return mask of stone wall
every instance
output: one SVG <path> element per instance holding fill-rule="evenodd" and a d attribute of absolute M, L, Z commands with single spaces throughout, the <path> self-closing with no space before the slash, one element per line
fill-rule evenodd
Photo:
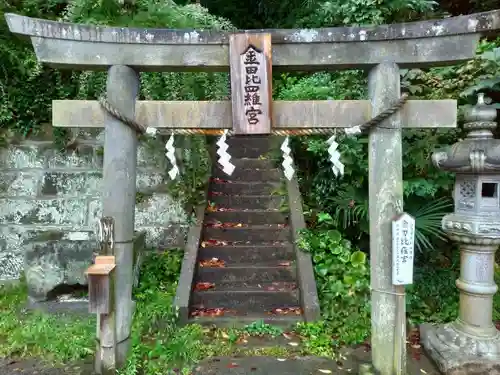
<path fill-rule="evenodd" d="M 57 284 L 86 284 L 83 272 L 91 261 L 93 253 L 97 248 L 95 233 L 97 221 L 101 216 L 101 186 L 103 151 L 102 132 L 94 136 L 86 132 L 79 140 L 76 149 L 59 153 L 50 135 L 20 141 L 0 149 L 0 282 L 18 279 L 25 268 L 28 285 L 39 284 L 33 294 L 39 294 L 41 299 Z M 164 153 L 164 145 L 160 140 L 148 139 L 140 142 L 138 157 L 136 220 L 136 230 L 145 230 L 147 247 L 164 247 L 179 244 L 188 219 L 183 205 L 169 196 L 166 187 L 168 166 Z"/>

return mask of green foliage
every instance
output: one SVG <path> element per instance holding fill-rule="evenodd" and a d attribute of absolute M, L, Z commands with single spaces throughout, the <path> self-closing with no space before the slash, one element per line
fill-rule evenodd
<path fill-rule="evenodd" d="M 141 278 L 138 286 L 134 291 L 136 306 L 132 330 L 132 350 L 123 374 L 136 374 L 139 370 L 149 374 L 163 374 L 165 369 L 187 366 L 211 351 L 203 348 L 203 332 L 201 326 L 195 325 L 179 328 L 177 324 L 177 311 L 172 305 L 182 261 L 182 251 L 172 250 L 164 253 L 152 253 L 144 260 L 141 271 Z M 26 311 L 24 307 L 27 298 L 25 283 L 16 286 L 0 288 L 0 356 L 5 357 L 38 357 L 50 364 L 65 364 L 79 361 L 93 355 L 95 348 L 95 317 L 82 318 L 71 315 L 50 315 L 42 312 Z"/>
<path fill-rule="evenodd" d="M 327 212 L 332 216 L 335 226 L 343 231 L 346 236 L 364 249 L 368 241 L 368 150 L 367 137 L 346 137 L 341 134 L 338 138 L 341 159 L 345 166 L 345 175 L 341 178 L 336 178 L 331 170 L 325 137 L 295 137 L 292 141 L 295 161 L 299 168 L 300 184 L 305 203 L 310 209 L 312 222 L 316 212 Z M 403 136 L 404 209 L 416 218 L 417 232 L 417 246 L 422 252 L 431 251 L 446 240 L 440 227 L 440 218 L 451 209 L 451 190 L 455 175 L 435 169 L 430 160 L 430 156 L 439 146 L 452 144 L 465 134 L 458 130 L 404 130 Z M 478 48 L 478 55 L 473 60 L 450 67 L 425 70 L 415 69 L 402 71 L 402 84 L 415 98 L 432 99 L 457 98 L 462 109 L 474 103 L 475 93 L 484 92 L 491 97 L 500 99 L 500 86 L 497 81 L 499 71 L 497 41 L 482 41 Z M 336 73 L 317 73 L 311 76 L 282 75 L 275 94 L 280 100 L 366 99 L 366 76 L 357 70 Z"/>
<path fill-rule="evenodd" d="M 369 298 L 370 294 L 369 281 L 369 272 L 365 253 L 352 247 L 350 242 L 342 237 L 339 231 L 331 228 L 332 220 L 329 214 L 320 214 L 317 227 L 313 230 L 306 230 L 302 232 L 298 244 L 303 251 L 311 252 L 321 305 L 322 317 L 326 320 L 338 339 L 347 344 L 357 343 L 365 339 L 369 333 L 370 311 Z"/>
<path fill-rule="evenodd" d="M 174 198 L 180 199 L 189 205 L 194 206 L 201 204 L 205 198 L 205 192 L 209 177 L 211 173 L 211 168 L 210 157 L 207 146 L 207 140 L 205 136 L 181 136 L 176 138 L 176 147 L 180 150 L 182 163 L 180 176 L 175 180 L 169 182 L 168 190 Z"/>
<path fill-rule="evenodd" d="M 120 373 L 125 374 L 134 374 L 140 371 L 149 374 L 161 374 L 163 370 L 186 365 L 193 362 L 201 356 L 202 336 L 202 330 L 200 326 L 196 325 L 177 328 L 177 311 L 172 305 L 176 289 L 182 261 L 182 251 L 171 250 L 164 253 L 153 253 L 145 261 L 141 269 L 141 277 L 139 285 L 134 292 L 134 297 L 137 303 L 132 330 L 132 343 L 133 347 L 126 366 Z"/>
<path fill-rule="evenodd" d="M 421 267 L 414 276 L 414 283 L 406 288 L 407 294 L 406 304 L 407 306 L 407 316 L 410 323 L 415 324 L 420 324 L 426 322 L 432 322 L 439 323 L 453 321 L 457 316 L 459 310 L 458 303 L 458 291 L 455 285 L 455 281 L 459 275 L 459 262 L 456 255 L 455 262 L 448 267 L 439 267 L 435 264 L 425 267 Z"/>
<path fill-rule="evenodd" d="M 193 27 L 220 30 L 230 30 L 234 29 L 230 22 L 223 18 L 212 15 L 204 8 L 196 4 L 178 5 L 172 1 L 138 0 L 132 5 L 122 6 L 117 0 L 77 0 L 66 3 L 58 0 L 43 1 L 39 0 L 27 0 L 19 2 L 0 1 L 0 58 L 2 65 L 0 72 L 0 90 L 2 97 L 0 104 L 0 138 L 3 144 L 15 135 L 28 136 L 41 130 L 44 124 L 50 123 L 50 109 L 52 99 L 96 99 L 105 92 L 106 72 L 94 72 L 58 71 L 41 65 L 37 62 L 31 42 L 21 40 L 9 33 L 4 17 L 5 12 L 14 12 L 34 17 L 46 18 L 87 24 L 182 28 Z M 140 100 L 218 100 L 227 98 L 229 82 L 227 73 L 141 73 Z M 176 145 L 182 154 L 178 155 L 183 159 L 181 177 L 168 185 L 168 192 L 188 204 L 196 204 L 200 202 L 210 168 L 210 164 L 205 137 L 178 137 L 176 139 Z M 62 129 L 55 129 L 56 143 L 63 146 L 68 142 L 68 133 Z"/>
<path fill-rule="evenodd" d="M 338 337 L 335 331 L 327 321 L 320 321 L 319 322 L 309 323 L 298 323 L 295 330 L 304 338 L 303 342 L 303 346 L 307 352 L 317 356 L 332 357 L 334 356 L 334 344 L 338 344 L 338 340 L 332 341 L 332 337 Z"/>
<path fill-rule="evenodd" d="M 297 325 L 297 332 L 304 337 L 303 345 L 308 352 L 318 355 L 330 355 L 333 347 L 345 344 L 361 343 L 369 336 L 370 328 L 370 270 L 367 264 L 365 253 L 352 247 L 351 243 L 343 237 L 335 228 L 334 221 L 328 213 L 319 213 L 314 228 L 305 230 L 301 234 L 298 243 L 301 249 L 310 253 L 313 261 L 323 321 Z M 410 324 L 420 324 L 426 322 L 440 323 L 453 321 L 457 317 L 459 300 L 459 294 L 454 282 L 460 275 L 459 253 L 456 248 L 452 256 L 447 257 L 440 253 L 436 253 L 427 259 L 427 263 L 418 263 L 415 267 L 413 284 L 406 286 L 407 319 Z M 500 298 L 494 298 L 494 319 L 500 319 Z M 498 268 L 495 272 L 495 281 L 500 283 L 500 273 Z"/>
<path fill-rule="evenodd" d="M 275 337 L 279 336 L 283 334 L 283 330 L 279 327 L 273 326 L 269 324 L 263 323 L 265 321 L 261 320 L 252 323 L 244 327 L 244 332 L 249 334 L 251 336 L 268 336 Z"/>
<path fill-rule="evenodd" d="M 315 7 L 309 15 L 298 21 L 301 26 L 312 27 L 337 26 L 350 25 L 370 25 L 387 23 L 391 23 L 397 21 L 409 21 L 424 17 L 435 16 L 434 9 L 437 4 L 435 1 L 423 0 L 350 0 L 346 1 L 334 0 L 322 1 L 310 2 L 315 4 Z"/>
<path fill-rule="evenodd" d="M 45 360 L 60 364 L 64 362 L 77 361 L 90 355 L 94 351 L 95 317 L 84 318 L 64 315 L 57 316 L 45 314 L 37 311 L 27 311 L 24 307 L 27 297 L 26 284 L 23 282 L 18 285 L 0 287 L 0 357 L 32 356 L 44 358 Z"/>

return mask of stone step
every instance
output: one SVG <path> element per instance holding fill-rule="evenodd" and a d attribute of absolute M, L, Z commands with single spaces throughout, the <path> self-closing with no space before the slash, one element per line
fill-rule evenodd
<path fill-rule="evenodd" d="M 282 261 L 293 261 L 295 258 L 295 254 L 293 245 L 289 245 L 287 246 L 212 246 L 199 249 L 198 257 L 200 261 L 204 260 L 208 260 L 213 258 L 217 258 L 223 261 L 227 264 L 267 264 L 272 263 L 276 264 Z"/>
<path fill-rule="evenodd" d="M 227 138 L 226 143 L 230 146 L 244 148 L 242 147 L 258 148 L 256 147 L 264 148 L 268 148 L 272 146 L 274 142 L 272 136 L 266 135 L 234 135 Z"/>
<path fill-rule="evenodd" d="M 232 144 L 228 141 L 229 147 L 227 151 L 231 157 L 231 161 L 233 159 L 247 158 L 258 159 L 266 159 L 271 156 L 269 147 L 264 145 L 260 145 L 253 142 L 249 145 L 244 145 L 240 146 L 238 145 Z"/>
<path fill-rule="evenodd" d="M 270 312 L 278 308 L 299 308 L 298 291 L 294 290 L 290 291 L 243 290 L 208 290 L 206 291 L 194 291 L 192 297 L 192 308 L 205 308 L 209 309 L 220 308 L 238 311 L 243 311 L 246 313 L 263 313 Z"/>
<path fill-rule="evenodd" d="M 235 165 L 236 169 L 262 169 L 260 170 L 277 168 L 277 164 L 274 160 L 265 158 L 232 158 L 231 163 Z"/>
<path fill-rule="evenodd" d="M 298 322 L 302 322 L 303 318 L 301 314 L 279 315 L 250 313 L 227 311 L 222 314 L 224 315 L 212 316 L 190 316 L 190 322 L 206 326 L 210 326 L 215 325 L 220 328 L 243 328 L 248 325 L 257 321 L 263 320 L 267 324 L 281 327 L 284 329 L 292 329 Z M 194 309 L 192 309 L 190 314 L 194 314 Z"/>
<path fill-rule="evenodd" d="M 271 181 L 274 182 L 278 182 L 282 179 L 283 173 L 280 169 L 276 168 L 270 169 L 249 169 L 235 168 L 235 169 L 231 176 L 229 176 L 225 173 L 222 170 L 219 166 L 214 166 L 212 173 L 212 177 L 218 178 L 231 181 L 247 181 L 256 182 L 260 181 L 267 182 Z"/>
<path fill-rule="evenodd" d="M 273 224 L 284 224 L 288 223 L 288 215 L 289 214 L 277 211 L 255 210 L 247 210 L 244 211 L 238 210 L 233 211 L 205 212 L 205 222 L 212 222 L 217 221 L 225 223 L 237 223 L 235 222 L 244 223 L 250 225 Z"/>
<path fill-rule="evenodd" d="M 221 267 L 222 268 L 210 267 L 197 267 L 197 272 L 195 278 L 195 282 L 206 282 L 215 284 L 215 288 L 245 288 L 253 286 L 257 287 L 263 284 L 275 282 L 296 282 L 296 268 L 294 265 L 287 267 L 277 267 L 263 266 L 261 267 L 248 265 Z"/>
<path fill-rule="evenodd" d="M 212 179 L 210 189 L 211 191 L 229 195 L 270 195 L 280 190 L 282 185 L 281 182 L 272 182 L 268 181 L 264 182 L 250 182 L 246 181 L 224 182 L 218 179 Z"/>
<path fill-rule="evenodd" d="M 205 240 L 216 240 L 232 242 L 241 241 L 245 242 L 249 241 L 253 244 L 257 244 L 260 242 L 270 243 L 277 241 L 289 241 L 292 239 L 290 227 L 278 228 L 261 225 L 253 225 L 248 227 L 236 228 L 226 228 L 204 227 L 202 237 Z"/>
<path fill-rule="evenodd" d="M 286 197 L 275 195 L 276 196 L 264 195 L 209 195 L 209 201 L 214 203 L 216 208 L 218 207 L 244 210 L 242 209 L 278 210 L 282 206 L 282 202 L 286 200 Z"/>

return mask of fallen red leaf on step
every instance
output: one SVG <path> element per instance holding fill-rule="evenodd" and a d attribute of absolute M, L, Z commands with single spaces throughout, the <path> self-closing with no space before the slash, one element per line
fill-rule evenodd
<path fill-rule="evenodd" d="M 215 288 L 215 284 L 214 283 L 206 282 L 199 282 L 195 284 L 194 290 L 199 291 L 203 291 Z"/>
<path fill-rule="evenodd" d="M 223 226 L 223 223 L 219 221 L 215 221 L 213 222 L 209 222 L 204 224 L 205 227 L 208 227 L 219 228 Z"/>
<path fill-rule="evenodd" d="M 220 178 L 212 177 L 211 180 L 212 182 L 219 183 L 228 183 L 228 180 L 225 180 Z"/>
<path fill-rule="evenodd" d="M 224 308 L 195 308 L 190 312 L 190 316 L 193 317 L 199 316 L 200 317 L 206 317 L 206 316 L 210 317 L 223 316 L 226 312 L 230 312 L 232 311 Z"/>
<path fill-rule="evenodd" d="M 275 315 L 301 315 L 302 313 L 302 311 L 300 307 L 292 307 L 290 308 L 286 307 L 283 308 L 276 308 L 270 311 L 269 313 Z"/>
<path fill-rule="evenodd" d="M 229 364 L 226 366 L 229 368 L 234 368 L 239 367 L 239 365 L 233 362 Z"/>
<path fill-rule="evenodd" d="M 224 261 L 219 259 L 220 258 L 212 258 L 210 259 L 202 260 L 199 262 L 199 266 L 202 267 L 208 267 L 221 268 L 225 267 L 225 263 Z"/>
<path fill-rule="evenodd" d="M 216 209 L 215 205 L 209 205 L 211 204 L 207 205 L 206 210 L 208 212 L 217 212 L 217 207 Z"/>
<path fill-rule="evenodd" d="M 222 228 L 238 228 L 245 227 L 248 225 L 247 224 L 231 222 L 227 222 L 223 223 L 218 221 L 213 221 L 215 222 L 209 222 L 205 224 L 205 227 Z"/>
<path fill-rule="evenodd" d="M 212 196 L 220 196 L 225 195 L 221 192 L 211 191 L 210 194 Z"/>
<path fill-rule="evenodd" d="M 228 242 L 224 241 L 217 240 L 213 240 L 209 239 L 210 240 L 205 240 L 201 242 L 201 247 L 204 248 L 208 246 L 224 246 L 228 245 Z"/>
<path fill-rule="evenodd" d="M 264 290 L 271 291 L 281 291 L 279 292 L 293 290 L 297 289 L 297 284 L 293 283 L 283 282 L 272 282 L 272 285 L 268 285 L 263 288 Z"/>

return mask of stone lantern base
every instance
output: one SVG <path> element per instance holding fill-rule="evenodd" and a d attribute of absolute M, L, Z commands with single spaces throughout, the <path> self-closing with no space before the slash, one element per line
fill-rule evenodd
<path fill-rule="evenodd" d="M 441 325 L 424 324 L 420 326 L 420 333 L 422 342 L 426 350 L 437 365 L 440 371 L 447 375 L 500 375 L 500 332 L 498 331 L 489 337 L 483 337 L 463 332 L 461 328 L 460 319 L 455 322 Z"/>

